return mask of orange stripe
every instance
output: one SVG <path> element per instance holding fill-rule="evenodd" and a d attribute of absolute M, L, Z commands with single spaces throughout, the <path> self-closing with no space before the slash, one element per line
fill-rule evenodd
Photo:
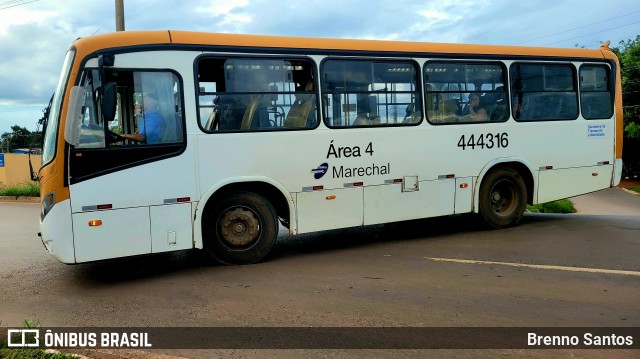
<path fill-rule="evenodd" d="M 620 71 L 620 63 L 615 54 L 607 49 L 602 48 L 601 50 L 605 58 L 613 60 L 616 64 L 615 102 L 616 116 L 616 158 L 622 158 L 622 150 L 624 130 L 624 120 L 622 98 L 621 76 Z"/>
<path fill-rule="evenodd" d="M 253 35 L 205 33 L 181 31 L 126 31 L 92 36 L 77 40 L 74 44 L 81 58 L 90 53 L 104 48 L 128 46 L 160 44 L 175 44 L 216 46 L 238 46 L 272 48 L 347 50 L 359 50 L 389 52 L 422 52 L 464 54 L 481 54 L 535 56 L 560 56 L 594 58 L 602 58 L 603 54 L 599 50 L 593 49 L 532 47 L 464 44 L 432 43 L 400 41 L 362 40 L 292 37 Z"/>

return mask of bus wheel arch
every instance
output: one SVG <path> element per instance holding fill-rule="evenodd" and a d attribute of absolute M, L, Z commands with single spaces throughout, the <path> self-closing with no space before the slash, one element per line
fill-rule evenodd
<path fill-rule="evenodd" d="M 248 264 L 258 262 L 266 256 L 274 244 L 278 233 L 278 222 L 289 225 L 290 211 L 288 202 L 284 194 L 277 188 L 265 182 L 241 182 L 225 185 L 214 192 L 206 201 L 203 208 L 200 223 L 201 228 L 202 246 L 210 255 L 220 262 L 227 264 Z"/>
<path fill-rule="evenodd" d="M 486 224 L 493 228 L 504 228 L 514 226 L 519 222 L 527 204 L 533 203 L 534 183 L 533 176 L 528 166 L 520 162 L 503 162 L 495 164 L 486 170 L 481 178 L 477 193 L 477 209 Z"/>

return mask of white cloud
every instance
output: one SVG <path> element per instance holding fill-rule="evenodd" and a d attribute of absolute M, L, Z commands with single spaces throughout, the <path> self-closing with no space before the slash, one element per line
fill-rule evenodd
<path fill-rule="evenodd" d="M 204 7 L 200 6 L 195 9 L 199 12 L 210 13 L 217 16 L 222 15 L 228 15 L 232 13 L 236 9 L 246 8 L 249 4 L 249 0 L 237 0 L 233 1 L 221 0 L 213 0 L 208 7 Z"/>
<path fill-rule="evenodd" d="M 22 25 L 32 23 L 43 23 L 59 15 L 54 11 L 28 9 L 25 5 L 24 7 L 19 7 L 0 10 L 0 35 L 6 35 L 10 26 L 17 25 Z"/>
<path fill-rule="evenodd" d="M 223 0 L 214 0 L 207 6 L 201 6 L 196 8 L 196 11 L 202 14 L 211 16 L 215 18 L 222 18 L 216 23 L 216 27 L 220 27 L 228 31 L 229 29 L 238 30 L 242 29 L 246 25 L 252 22 L 252 15 L 244 10 L 249 4 L 249 0 L 237 0 L 233 1 Z"/>

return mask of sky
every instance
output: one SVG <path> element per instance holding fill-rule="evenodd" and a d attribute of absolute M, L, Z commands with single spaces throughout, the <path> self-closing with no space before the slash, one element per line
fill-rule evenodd
<path fill-rule="evenodd" d="M 125 30 L 179 30 L 228 33 L 340 38 L 557 47 L 583 46 L 597 49 L 604 40 L 615 46 L 640 34 L 640 0 L 433 0 L 188 0 L 124 0 Z M 15 124 L 34 131 L 55 88 L 66 50 L 75 39 L 115 31 L 115 0 L 0 0 L 0 134 L 10 131 L 10 127 Z"/>

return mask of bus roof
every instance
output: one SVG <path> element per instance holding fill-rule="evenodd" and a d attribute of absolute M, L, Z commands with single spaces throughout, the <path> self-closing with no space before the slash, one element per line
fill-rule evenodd
<path fill-rule="evenodd" d="M 99 50 L 142 45 L 190 45 L 278 49 L 356 51 L 365 51 L 397 53 L 415 53 L 460 54 L 476 54 L 506 56 L 565 57 L 603 59 L 604 55 L 600 49 L 535 47 L 465 44 L 370 40 L 338 39 L 295 37 L 209 33 L 166 30 L 167 31 L 126 31 L 97 35 L 76 40 L 73 45 L 76 49 L 86 55 Z"/>

